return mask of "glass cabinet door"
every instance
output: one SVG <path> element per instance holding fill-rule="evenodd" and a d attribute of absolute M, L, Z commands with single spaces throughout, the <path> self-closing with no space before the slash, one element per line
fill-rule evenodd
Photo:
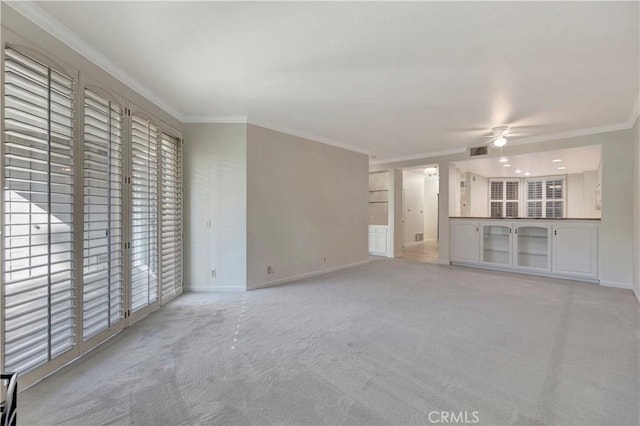
<path fill-rule="evenodd" d="M 511 266 L 511 230 L 510 226 L 501 224 L 487 224 L 482 226 L 482 257 L 481 259 L 483 263 L 495 264 L 505 266 Z"/>
<path fill-rule="evenodd" d="M 550 271 L 550 228 L 547 226 L 522 225 L 517 227 L 515 231 L 515 243 L 514 266 L 523 268 Z"/>

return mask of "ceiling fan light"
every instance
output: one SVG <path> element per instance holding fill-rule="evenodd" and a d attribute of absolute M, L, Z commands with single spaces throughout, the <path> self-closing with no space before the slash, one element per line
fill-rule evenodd
<path fill-rule="evenodd" d="M 507 144 L 507 140 L 504 136 L 500 136 L 494 140 L 494 145 L 497 147 L 501 147 Z"/>
<path fill-rule="evenodd" d="M 436 167 L 428 167 L 423 170 L 423 171 L 425 175 L 430 176 L 437 176 L 438 174 L 438 168 Z"/>

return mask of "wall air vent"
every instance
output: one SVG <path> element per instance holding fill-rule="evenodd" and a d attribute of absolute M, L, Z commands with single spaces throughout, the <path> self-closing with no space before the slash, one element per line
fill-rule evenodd
<path fill-rule="evenodd" d="M 487 155 L 488 151 L 488 147 L 486 146 L 480 146 L 478 147 L 470 147 L 469 150 L 469 155 L 473 157 L 474 156 L 478 156 Z"/>

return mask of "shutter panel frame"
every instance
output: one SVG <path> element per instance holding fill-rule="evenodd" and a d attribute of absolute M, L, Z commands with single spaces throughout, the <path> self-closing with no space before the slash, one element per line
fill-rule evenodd
<path fill-rule="evenodd" d="M 50 371 L 57 365 L 78 355 L 76 318 L 77 314 L 77 278 L 75 274 L 77 262 L 74 240 L 77 235 L 74 206 L 77 172 L 75 157 L 77 146 L 77 71 L 69 71 L 33 49 L 7 43 L 4 47 L 4 106 L 3 110 L 4 138 L 2 149 L 2 202 L 5 207 L 2 220 L 3 231 L 2 246 L 3 285 L 0 293 L 3 319 L 0 342 L 3 368 L 18 371 L 27 383 L 42 375 L 39 371 Z M 26 344 L 31 337 L 43 343 L 47 348 L 38 352 Z"/>

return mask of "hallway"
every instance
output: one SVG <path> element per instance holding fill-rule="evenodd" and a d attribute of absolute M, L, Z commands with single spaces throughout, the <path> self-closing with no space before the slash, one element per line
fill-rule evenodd
<path fill-rule="evenodd" d="M 402 259 L 408 260 L 438 264 L 438 242 L 434 240 L 430 240 L 425 242 L 403 247 Z"/>

